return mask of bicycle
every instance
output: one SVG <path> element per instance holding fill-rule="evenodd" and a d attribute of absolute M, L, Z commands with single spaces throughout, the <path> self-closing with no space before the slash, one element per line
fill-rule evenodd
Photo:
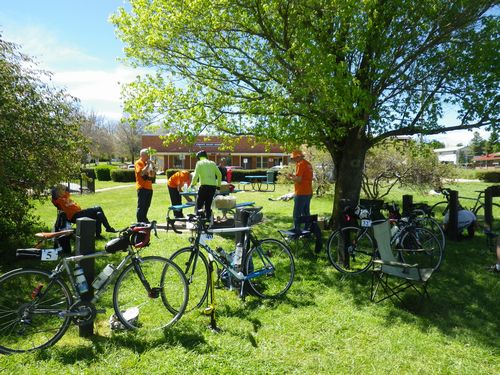
<path fill-rule="evenodd" d="M 346 225 L 332 233 L 327 242 L 327 255 L 330 262 L 339 272 L 347 274 L 359 274 L 368 270 L 372 265 L 374 259 L 379 258 L 375 238 L 368 232 L 372 225 L 385 221 L 385 218 L 372 220 L 372 207 L 366 208 L 359 206 L 353 210 L 348 206 L 344 213 Z M 420 227 L 416 224 L 414 216 L 409 218 L 393 219 L 394 226 L 391 231 L 391 245 L 401 260 L 417 263 L 435 269 L 439 268 L 442 261 L 443 251 L 438 239 L 430 230 Z"/>
<path fill-rule="evenodd" d="M 474 213 L 476 217 L 478 222 L 483 222 L 485 217 L 479 214 L 484 211 L 484 191 L 475 191 L 479 194 L 475 198 L 469 197 L 459 197 L 460 201 L 465 200 L 473 201 L 473 206 L 469 207 L 464 207 L 459 204 L 459 208 L 467 209 Z M 446 214 L 447 215 L 450 196 L 450 188 L 444 188 L 440 191 L 446 200 L 437 203 L 432 206 L 430 210 L 432 216 L 442 220 Z M 493 209 L 495 211 L 500 212 L 500 204 L 492 203 Z"/>
<path fill-rule="evenodd" d="M 190 289 L 190 300 L 185 311 L 190 311 L 200 307 L 207 298 L 209 287 L 209 263 L 207 256 L 212 259 L 230 274 L 230 283 L 234 286 L 240 288 L 240 297 L 244 297 L 245 288 L 247 284 L 251 293 L 262 298 L 277 298 L 285 294 L 292 285 L 295 273 L 294 260 L 290 249 L 281 241 L 270 238 L 259 240 L 252 232 L 251 225 L 257 222 L 257 218 L 260 210 L 254 211 L 242 210 L 249 215 L 248 226 L 244 227 L 213 229 L 208 228 L 208 222 L 200 210 L 199 215 L 190 215 L 186 218 L 181 220 L 192 223 L 192 235 L 190 239 L 191 245 L 178 250 L 171 255 L 170 260 L 176 263 L 185 273 Z M 243 251 L 241 265 L 233 264 L 230 256 L 221 248 L 212 249 L 206 242 L 212 239 L 214 234 L 223 233 L 236 233 L 241 232 L 245 233 L 242 245 Z M 207 255 L 201 252 L 202 248 Z"/>
<path fill-rule="evenodd" d="M 42 269 L 21 268 L 10 271 L 0 277 L 0 352 L 8 354 L 31 351 L 52 346 L 64 335 L 72 321 L 77 325 L 87 324 L 95 319 L 97 313 L 105 312 L 96 309 L 95 304 L 110 284 L 116 278 L 112 298 L 115 315 L 125 328 L 154 330 L 166 328 L 178 321 L 185 310 L 189 295 L 188 285 L 184 275 L 180 268 L 168 259 L 157 256 L 140 257 L 139 251 L 149 245 L 151 230 L 156 234 L 156 222 L 135 224 L 121 231 L 119 237 L 108 242 L 104 252 L 63 257 L 52 271 Z M 117 265 L 109 264 L 93 283 L 95 296 L 89 301 L 85 290 L 89 288 L 82 273 L 72 272 L 71 265 L 75 264 L 78 271 L 78 263 L 84 260 L 106 256 L 119 251 L 129 252 Z M 53 254 L 50 260 L 54 260 L 54 249 L 29 248 L 16 251 L 19 256 L 37 257 L 42 260 L 46 252 Z M 128 320 L 127 316 L 133 309 L 140 314 L 133 320 Z"/>

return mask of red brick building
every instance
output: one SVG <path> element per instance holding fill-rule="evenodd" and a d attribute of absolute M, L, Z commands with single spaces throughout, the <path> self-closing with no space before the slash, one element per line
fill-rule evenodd
<path fill-rule="evenodd" d="M 142 148 L 151 147 L 157 151 L 155 156 L 158 168 L 161 170 L 182 168 L 185 169 L 194 169 L 196 162 L 195 153 L 203 149 L 207 152 L 209 159 L 219 163 L 222 159 L 226 159 L 226 165 L 230 166 L 238 166 L 246 169 L 269 168 L 276 165 L 288 165 L 288 153 L 278 145 L 272 145 L 266 149 L 266 145 L 254 143 L 254 137 L 243 137 L 234 147 L 231 151 L 227 150 L 221 150 L 222 141 L 220 137 L 214 136 L 199 136 L 193 144 L 184 144 L 181 139 L 165 146 L 159 136 L 155 135 L 144 135 L 142 138 Z"/>

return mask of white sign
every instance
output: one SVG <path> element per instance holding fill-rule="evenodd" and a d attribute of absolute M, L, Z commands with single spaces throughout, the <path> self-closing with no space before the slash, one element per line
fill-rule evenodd
<path fill-rule="evenodd" d="M 246 158 L 244 158 L 243 160 L 243 164 L 244 162 L 245 164 L 248 163 L 248 159 Z"/>

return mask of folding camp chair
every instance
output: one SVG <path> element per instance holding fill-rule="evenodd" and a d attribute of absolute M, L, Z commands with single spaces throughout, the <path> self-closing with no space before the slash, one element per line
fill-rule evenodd
<path fill-rule="evenodd" d="M 400 262 L 393 254 L 390 244 L 391 235 L 389 221 L 384 222 L 373 226 L 374 236 L 377 243 L 380 259 L 375 259 L 373 263 L 373 267 L 371 289 L 371 301 L 378 302 L 382 301 L 388 298 L 394 297 L 401 301 L 403 301 L 398 294 L 410 288 L 414 290 L 420 295 L 421 299 L 426 296 L 429 297 L 427 290 L 427 284 L 430 279 L 433 272 L 433 268 L 420 268 L 417 263 L 412 265 Z M 380 285 L 385 290 L 385 297 L 378 300 L 375 299 Z M 394 283 L 390 281 L 389 276 L 399 279 Z M 419 249 L 411 249 L 412 253 Z M 398 249 L 398 251 L 406 251 L 403 249 Z"/>
<path fill-rule="evenodd" d="M 298 222 L 300 228 L 303 224 L 305 229 L 296 230 L 295 228 L 288 230 L 278 230 L 278 231 L 287 243 L 294 243 L 292 249 L 296 255 L 297 255 L 301 242 L 304 253 L 310 252 L 311 244 L 315 243 L 315 251 L 317 254 L 321 250 L 322 244 L 321 230 L 318 225 L 318 215 L 311 215 L 309 216 L 305 216 L 299 217 Z"/>

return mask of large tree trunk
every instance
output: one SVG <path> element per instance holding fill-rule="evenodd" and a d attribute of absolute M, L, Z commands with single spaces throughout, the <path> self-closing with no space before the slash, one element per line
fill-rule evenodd
<path fill-rule="evenodd" d="M 333 219 L 331 225 L 333 227 L 337 226 L 343 209 L 347 205 L 356 206 L 358 202 L 360 194 L 362 182 L 362 175 L 366 153 L 369 147 L 369 142 L 360 132 L 354 131 L 344 140 L 342 147 L 331 148 L 330 152 L 335 164 L 335 186 L 334 201 L 332 215 Z"/>

